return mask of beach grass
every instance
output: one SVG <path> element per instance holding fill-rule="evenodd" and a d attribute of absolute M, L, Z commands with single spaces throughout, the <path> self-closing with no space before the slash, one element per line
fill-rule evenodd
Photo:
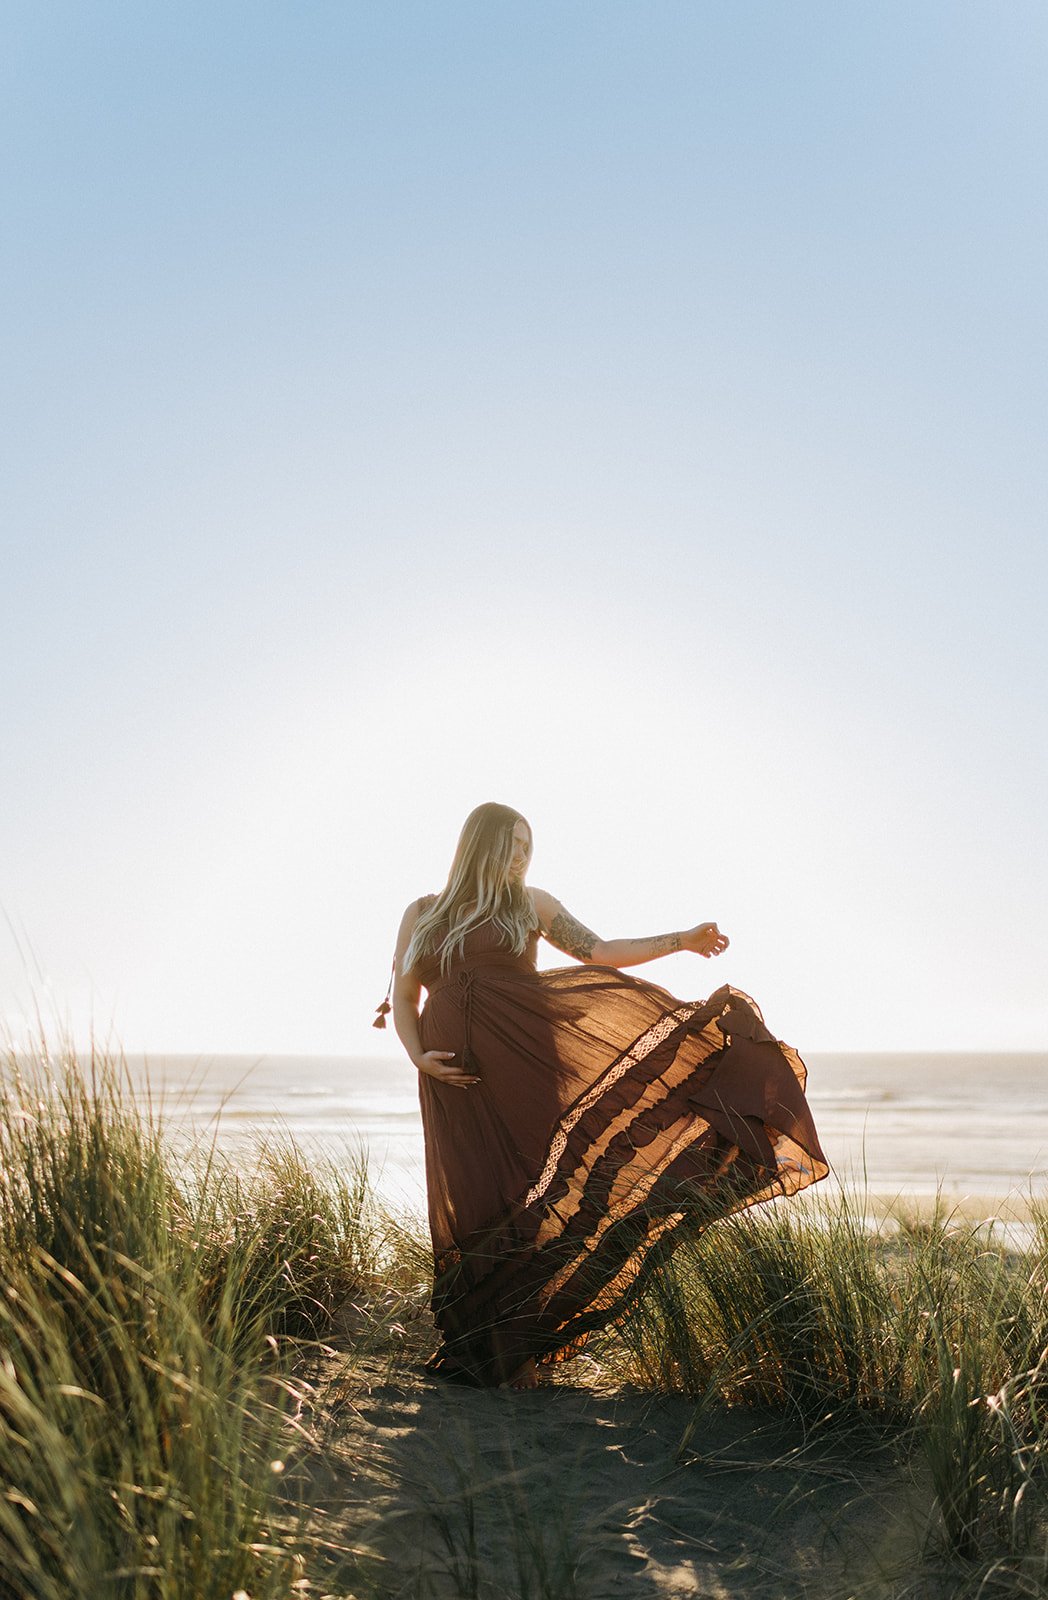
<path fill-rule="evenodd" d="M 557 1499 L 558 1517 L 531 1515 L 525 1482 L 511 1471 L 492 1477 L 458 1440 L 425 1510 L 436 1542 L 411 1591 L 395 1584 L 369 1535 L 367 1505 L 335 1515 L 317 1502 L 317 1472 L 365 1390 L 420 1391 L 428 1339 L 428 1248 L 419 1219 L 390 1217 L 374 1200 L 363 1153 L 341 1167 L 316 1160 L 286 1139 L 263 1148 L 247 1169 L 209 1148 L 175 1148 L 157 1116 L 137 1105 L 118 1056 L 41 1047 L 7 1058 L 0 1108 L 0 1600 L 219 1600 L 336 1595 L 596 1596 L 580 1579 L 568 1484 Z M 1019 1250 L 991 1227 L 960 1221 L 942 1205 L 922 1219 L 900 1216 L 871 1227 L 862 1197 L 839 1193 L 742 1211 L 707 1228 L 700 1203 L 624 1322 L 598 1335 L 564 1382 L 686 1400 L 687 1419 L 674 1441 L 678 1464 L 698 1454 L 711 1414 L 782 1415 L 813 1439 L 841 1438 L 853 1452 L 892 1450 L 924 1497 L 923 1573 L 946 1593 L 1048 1597 L 1048 1212 L 1034 1203 L 1030 1242 Z M 506 1500 L 504 1565 L 494 1572 L 477 1545 L 478 1505 L 490 1506 Z M 912 1577 L 877 1594 L 920 1592 Z"/>
<path fill-rule="evenodd" d="M 1032 1200 L 1033 1238 L 1028 1248 L 1015 1250 L 989 1220 L 979 1225 L 958 1219 L 941 1201 L 924 1219 L 899 1216 L 871 1230 L 865 1203 L 842 1191 L 798 1205 L 776 1205 L 738 1212 L 690 1238 L 660 1265 L 630 1317 L 605 1341 L 603 1355 L 618 1378 L 662 1393 L 677 1392 L 694 1399 L 694 1416 L 680 1443 L 684 1453 L 693 1445 L 709 1407 L 773 1409 L 795 1416 L 810 1430 L 842 1430 L 857 1441 L 889 1440 L 923 1464 L 933 1492 L 926 1529 L 928 1555 L 956 1558 L 973 1589 L 1048 1595 L 1048 1212 Z"/>
<path fill-rule="evenodd" d="M 364 1168 L 321 1172 L 289 1143 L 262 1151 L 252 1172 L 238 1174 L 212 1150 L 177 1158 L 165 1143 L 158 1121 L 137 1109 L 117 1059 L 44 1049 L 8 1058 L 0 1109 L 0 1595 L 56 1600 L 61 1596 L 264 1597 L 288 1594 L 303 1572 L 303 1541 L 279 1484 L 304 1392 L 301 1359 L 343 1304 L 372 1280 L 380 1247 Z"/>

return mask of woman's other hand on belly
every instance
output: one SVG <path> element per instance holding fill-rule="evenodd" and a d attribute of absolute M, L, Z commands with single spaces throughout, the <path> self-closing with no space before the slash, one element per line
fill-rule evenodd
<path fill-rule="evenodd" d="M 434 1050 L 428 1050 L 415 1059 L 414 1063 L 419 1071 L 444 1083 L 467 1087 L 481 1081 L 477 1076 L 466 1073 L 461 1068 L 450 1065 L 455 1057 L 455 1052 Z"/>

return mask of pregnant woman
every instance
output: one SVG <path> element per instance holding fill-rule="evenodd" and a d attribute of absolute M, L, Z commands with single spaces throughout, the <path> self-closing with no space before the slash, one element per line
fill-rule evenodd
<path fill-rule="evenodd" d="M 411 903 L 402 920 L 396 948 L 392 1006 L 395 1028 L 419 1074 L 434 1271 L 433 1313 L 442 1339 L 429 1370 L 468 1384 L 535 1387 L 538 1367 L 576 1354 L 592 1331 L 620 1318 L 679 1229 L 690 1230 L 733 1209 L 803 1189 L 828 1172 L 803 1091 L 807 1073 L 798 1055 L 771 1035 L 752 999 L 727 985 L 701 1001 L 681 1001 L 657 985 L 621 971 L 677 950 L 715 957 L 729 944 L 714 922 L 647 938 L 602 940 L 575 919 L 553 895 L 524 884 L 533 844 L 528 822 L 509 807 L 488 802 L 467 817 L 444 890 Z M 534 965 L 539 936 L 579 963 L 541 972 Z"/>

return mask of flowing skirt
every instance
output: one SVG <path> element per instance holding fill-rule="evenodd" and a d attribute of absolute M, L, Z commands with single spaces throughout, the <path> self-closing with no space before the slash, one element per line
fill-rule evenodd
<path fill-rule="evenodd" d="M 434 1253 L 433 1312 L 442 1340 L 429 1368 L 464 1382 L 490 1386 L 510 1378 L 529 1357 L 546 1364 L 577 1354 L 593 1331 L 621 1319 L 668 1248 L 709 1220 L 753 1203 L 796 1193 L 829 1172 L 804 1094 L 806 1070 L 798 1054 L 769 1031 L 754 1000 L 726 985 L 703 1001 L 683 1002 L 658 986 L 613 968 L 578 966 L 540 972 L 520 958 L 495 953 L 434 978 L 419 1021 L 423 1049 L 451 1050 L 482 1082 L 462 1089 L 420 1073 L 430 1224 Z"/>

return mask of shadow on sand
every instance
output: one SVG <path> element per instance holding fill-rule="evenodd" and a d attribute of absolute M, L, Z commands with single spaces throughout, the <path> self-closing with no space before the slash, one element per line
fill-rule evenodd
<path fill-rule="evenodd" d="M 652 1600 L 673 1596 L 750 1597 L 756 1600 L 833 1600 L 851 1594 L 877 1600 L 906 1592 L 923 1536 L 918 1495 L 905 1465 L 868 1441 L 810 1432 L 763 1414 L 706 1410 L 698 1418 L 690 1401 L 620 1389 L 610 1393 L 560 1380 L 530 1393 L 469 1390 L 406 1374 L 401 1384 L 377 1387 L 340 1406 L 308 1464 L 309 1494 L 333 1542 L 357 1551 L 330 1576 L 355 1596 L 425 1600 Z"/>

